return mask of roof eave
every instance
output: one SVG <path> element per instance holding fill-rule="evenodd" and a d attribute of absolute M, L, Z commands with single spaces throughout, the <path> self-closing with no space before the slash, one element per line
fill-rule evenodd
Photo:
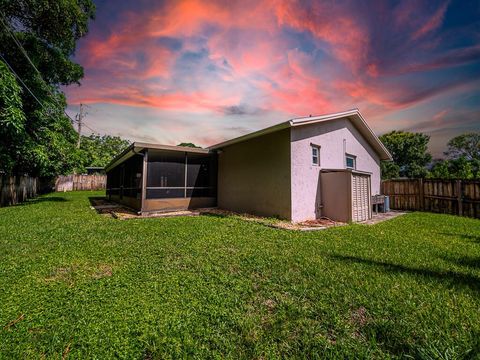
<path fill-rule="evenodd" d="M 290 121 L 293 127 L 306 125 L 313 124 L 320 122 L 344 118 L 349 118 L 356 117 L 361 123 L 361 125 L 368 131 L 364 135 L 367 139 L 367 140 L 377 153 L 381 160 L 392 161 L 392 156 L 380 140 L 375 134 L 363 117 L 358 109 L 347 110 L 347 111 L 338 113 L 321 116 L 301 118 L 293 119 Z"/>
<path fill-rule="evenodd" d="M 118 155 L 105 167 L 105 171 L 107 172 L 121 163 L 128 159 L 132 156 L 136 154 L 144 155 L 141 152 L 145 149 L 172 151 L 180 152 L 195 153 L 207 154 L 211 151 L 209 149 L 180 146 L 165 145 L 146 143 L 138 142 L 134 142 L 122 152 Z"/>
<path fill-rule="evenodd" d="M 380 160 L 389 161 L 393 161 L 393 159 L 389 151 L 388 150 L 379 138 L 373 131 L 363 117 L 360 112 L 360 111 L 357 110 L 357 115 L 363 123 L 363 124 L 368 130 L 370 134 L 375 140 L 379 147 L 380 148 L 376 150 L 380 156 Z"/>
<path fill-rule="evenodd" d="M 367 140 L 377 153 L 381 160 L 393 161 L 391 155 L 379 139 L 368 125 L 358 109 L 353 109 L 342 112 L 318 116 L 297 118 L 263 129 L 229 140 L 223 142 L 206 148 L 210 150 L 215 150 L 260 136 L 275 132 L 286 128 L 307 125 L 336 119 L 356 117 L 362 124 L 366 130 Z"/>
<path fill-rule="evenodd" d="M 291 121 L 287 121 L 276 125 L 247 134 L 230 140 L 225 141 L 223 142 L 206 148 L 210 150 L 215 150 L 223 148 L 227 146 L 254 138 L 288 128 L 291 126 Z"/>
<path fill-rule="evenodd" d="M 105 172 L 109 171 L 121 162 L 133 155 L 135 152 L 135 144 L 137 143 L 133 143 L 130 145 L 123 151 L 111 160 L 111 161 L 105 168 Z"/>

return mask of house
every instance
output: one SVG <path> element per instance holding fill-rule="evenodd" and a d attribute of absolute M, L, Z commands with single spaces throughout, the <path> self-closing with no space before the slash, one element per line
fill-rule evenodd
<path fill-rule="evenodd" d="M 266 216 L 273 216 L 297 222 L 325 216 L 338 221 L 364 221 L 371 217 L 371 196 L 380 193 L 380 160 L 391 160 L 391 155 L 369 127 L 359 111 L 356 109 L 334 114 L 294 119 L 202 149 L 186 147 L 134 143 L 107 166 L 107 194 L 111 199 L 125 204 L 141 212 L 148 212 L 217 206 L 223 209 Z"/>
<path fill-rule="evenodd" d="M 104 175 L 105 173 L 105 168 L 103 167 L 99 167 L 92 166 L 84 168 L 86 169 L 86 175 Z"/>

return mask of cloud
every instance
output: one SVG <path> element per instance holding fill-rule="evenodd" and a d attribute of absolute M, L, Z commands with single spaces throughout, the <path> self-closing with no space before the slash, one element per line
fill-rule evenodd
<path fill-rule="evenodd" d="M 284 0 L 204 1 L 196 0 L 154 1 L 142 0 L 135 3 L 122 2 L 118 5 L 106 2 L 98 5 L 101 12 L 89 35 L 81 42 L 75 59 L 85 67 L 86 76 L 80 87 L 66 88 L 69 104 L 87 103 L 114 107 L 111 115 L 127 121 L 125 116 L 115 112 L 131 108 L 128 124 L 140 122 L 145 110 L 152 110 L 162 127 L 153 126 L 143 132 L 150 137 L 157 131 L 160 141 L 188 140 L 181 132 L 204 141 L 238 134 L 241 128 L 256 129 L 295 116 L 323 113 L 356 107 L 372 116 L 382 129 L 387 127 L 381 118 L 420 107 L 442 96 L 457 94 L 480 75 L 480 40 L 474 32 L 475 16 L 459 20 L 453 31 L 462 35 L 461 42 L 447 27 L 449 15 L 462 7 L 455 3 L 406 0 L 394 5 L 384 2 L 365 4 L 353 0 L 337 1 Z M 168 127 L 164 118 L 183 123 L 173 113 L 193 120 L 188 126 Z M 209 135 L 203 136 L 204 131 L 188 132 L 191 125 L 209 129 Z M 222 119 L 221 131 L 216 131 L 209 118 Z M 141 130 L 136 129 L 135 136 L 141 136 Z"/>
<path fill-rule="evenodd" d="M 450 111 L 447 109 L 443 109 L 445 110 L 440 111 L 433 116 L 434 121 L 435 120 L 439 120 L 445 117 L 445 115 Z"/>
<path fill-rule="evenodd" d="M 450 2 L 447 1 L 441 5 L 433 15 L 414 33 L 413 32 L 412 38 L 415 40 L 426 35 L 426 34 L 430 33 L 439 28 L 442 23 L 447 9 Z"/>
<path fill-rule="evenodd" d="M 226 115 L 258 115 L 264 113 L 265 111 L 264 109 L 256 108 L 252 108 L 244 104 L 239 104 L 241 105 L 236 105 L 223 107 L 219 108 L 220 112 Z"/>

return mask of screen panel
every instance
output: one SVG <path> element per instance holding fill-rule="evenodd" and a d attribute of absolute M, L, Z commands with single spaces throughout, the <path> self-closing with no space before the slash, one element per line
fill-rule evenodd
<path fill-rule="evenodd" d="M 185 187 L 185 154 L 176 152 L 167 152 L 149 151 L 148 156 L 148 166 L 147 187 Z"/>
<path fill-rule="evenodd" d="M 212 186 L 211 172 L 213 171 L 212 156 L 199 155 L 193 155 L 193 156 L 189 154 L 188 158 L 187 173 L 187 187 L 207 187 Z"/>
<path fill-rule="evenodd" d="M 215 189 L 216 183 L 216 157 L 212 154 L 202 154 L 155 150 L 149 150 L 148 157 L 148 168 L 146 196 L 149 199 L 174 198 L 197 197 L 215 197 L 216 193 Z"/>
<path fill-rule="evenodd" d="M 157 189 L 147 189 L 146 196 L 149 199 L 173 198 L 183 198 L 185 195 L 185 190 L 183 189 L 170 189 L 160 188 L 162 189 L 155 188 Z"/>

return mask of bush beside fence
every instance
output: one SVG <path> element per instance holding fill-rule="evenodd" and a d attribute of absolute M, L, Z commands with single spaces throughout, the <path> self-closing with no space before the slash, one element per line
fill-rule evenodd
<path fill-rule="evenodd" d="M 36 197 L 39 190 L 39 179 L 27 176 L 0 176 L 0 206 L 4 206 L 13 205 L 20 203 L 30 198 Z"/>
<path fill-rule="evenodd" d="M 382 181 L 382 192 L 390 197 L 390 208 L 398 210 L 416 210 L 451 214 L 476 218 L 480 218 L 480 180 L 452 180 L 430 179 L 395 179 Z"/>

